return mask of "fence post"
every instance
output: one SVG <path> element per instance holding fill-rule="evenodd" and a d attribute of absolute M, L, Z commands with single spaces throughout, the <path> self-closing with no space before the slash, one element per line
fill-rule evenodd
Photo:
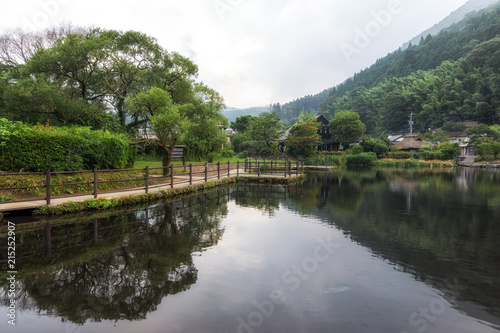
<path fill-rule="evenodd" d="M 170 182 L 171 188 L 173 188 L 174 184 L 174 175 L 173 164 L 171 164 L 170 167 L 170 179 L 171 177 Z"/>
<path fill-rule="evenodd" d="M 258 177 L 260 177 L 260 161 L 258 161 L 257 165 Z"/>
<path fill-rule="evenodd" d="M 149 188 L 149 166 L 146 166 L 145 171 L 145 193 L 148 194 Z"/>
<path fill-rule="evenodd" d="M 290 161 L 288 166 L 289 168 L 289 175 L 291 178 L 291 162 Z"/>
<path fill-rule="evenodd" d="M 251 175 L 252 169 L 251 168 L 252 162 L 250 158 L 249 162 L 248 173 L 250 173 Z"/>
<path fill-rule="evenodd" d="M 271 158 L 270 172 L 271 176 L 273 173 L 273 161 Z"/>
<path fill-rule="evenodd" d="M 208 180 L 208 172 L 207 163 L 205 163 L 205 182 L 209 181 Z"/>
<path fill-rule="evenodd" d="M 93 171 L 94 173 L 94 179 L 93 183 L 94 189 L 93 196 L 94 194 L 94 199 L 97 198 L 98 194 L 98 184 L 97 182 L 98 178 L 98 174 L 97 169 L 95 166 Z"/>
<path fill-rule="evenodd" d="M 239 161 L 237 161 L 237 177 L 239 177 Z"/>
<path fill-rule="evenodd" d="M 190 163 L 189 168 L 189 184 L 192 185 L 192 176 L 193 174 L 192 163 Z"/>
<path fill-rule="evenodd" d="M 217 164 L 218 174 L 218 180 L 220 180 L 220 160 Z"/>
<path fill-rule="evenodd" d="M 296 162 L 296 175 L 300 174 L 299 173 L 299 164 L 300 163 Z"/>
<path fill-rule="evenodd" d="M 287 171 L 286 164 L 286 160 L 282 163 L 284 163 L 284 175 L 286 179 L 287 176 Z"/>
<path fill-rule="evenodd" d="M 49 167 L 46 171 L 46 204 L 49 205 L 50 205 L 51 196 L 50 181 L 50 169 Z"/>

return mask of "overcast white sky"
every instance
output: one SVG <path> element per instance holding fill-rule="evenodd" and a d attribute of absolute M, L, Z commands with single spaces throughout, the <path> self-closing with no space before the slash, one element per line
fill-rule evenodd
<path fill-rule="evenodd" d="M 91 0 L 16 0 L 2 3 L 0 30 L 18 27 L 29 29 L 41 29 L 64 22 L 70 22 L 75 25 L 94 26 L 110 29 L 140 31 L 157 38 L 160 44 L 169 51 L 176 51 L 193 60 L 199 67 L 199 79 L 223 95 L 228 106 L 241 108 L 266 105 L 277 102 L 284 103 L 309 94 L 314 94 L 343 81 L 433 25 L 464 4 L 467 0 L 225 0 L 123 0 L 119 1 Z"/>

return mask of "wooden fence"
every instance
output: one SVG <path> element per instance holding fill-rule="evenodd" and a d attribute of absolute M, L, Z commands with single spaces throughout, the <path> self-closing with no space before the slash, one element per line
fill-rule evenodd
<path fill-rule="evenodd" d="M 0 200 L 0 205 L 3 203 L 24 202 L 45 200 L 47 205 L 51 204 L 51 199 L 60 198 L 92 195 L 96 199 L 99 194 L 143 190 L 147 193 L 153 188 L 164 187 L 172 188 L 176 185 L 181 184 L 192 185 L 194 181 L 207 181 L 224 177 L 230 177 L 233 169 L 233 176 L 240 176 L 240 167 L 244 167 L 245 174 L 255 174 L 259 177 L 267 175 L 281 175 L 285 177 L 304 172 L 303 165 L 298 163 L 293 167 L 291 162 L 277 161 L 257 161 L 247 160 L 243 163 L 233 162 L 196 165 L 171 165 L 167 168 L 121 169 L 99 170 L 66 171 L 54 172 L 49 169 L 44 172 L 22 173 L 0 173 L 0 182 L 15 185 L 13 186 L 0 187 L 0 198 L 9 197 L 9 200 Z M 16 186 L 15 178 L 10 179 L 6 177 L 27 177 L 31 185 Z M 114 184 L 121 186 L 110 190 L 99 190 L 99 184 Z M 113 173 L 124 173 L 118 179 L 114 179 Z M 63 187 L 66 191 L 60 191 Z M 73 194 L 73 188 L 77 193 Z"/>
<path fill-rule="evenodd" d="M 304 173 L 304 164 L 299 162 L 293 163 L 289 161 L 279 160 L 265 160 L 246 159 L 244 168 L 245 172 L 251 174 L 255 174 L 259 177 L 262 175 L 282 175 L 286 178 L 287 176 L 291 177 L 293 174 L 298 175 Z"/>

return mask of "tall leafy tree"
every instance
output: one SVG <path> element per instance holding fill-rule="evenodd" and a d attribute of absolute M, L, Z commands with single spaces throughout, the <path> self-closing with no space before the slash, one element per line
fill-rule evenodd
<path fill-rule="evenodd" d="M 349 149 L 350 144 L 354 143 L 360 140 L 365 132 L 366 128 L 364 124 L 360 121 L 359 113 L 348 111 L 342 111 L 337 113 L 334 117 L 330 122 L 330 128 L 332 132 L 332 141 L 340 142 L 345 150 Z"/>
<path fill-rule="evenodd" d="M 289 134 L 285 142 L 288 151 L 292 156 L 297 157 L 309 157 L 317 151 L 317 147 L 322 143 L 320 135 L 317 132 L 321 125 L 314 120 L 307 119 L 307 120 L 298 122 L 290 128 Z"/>
<path fill-rule="evenodd" d="M 155 87 L 146 92 L 142 92 L 127 100 L 128 107 L 134 115 L 145 120 L 148 127 L 154 132 L 158 144 L 162 147 L 164 155 L 162 162 L 164 169 L 164 175 L 168 175 L 168 168 L 171 164 L 172 154 L 175 146 L 187 124 L 185 114 L 182 107 L 177 106 L 173 103 L 169 94 L 167 91 Z"/>
<path fill-rule="evenodd" d="M 278 153 L 278 140 L 280 136 L 280 131 L 284 128 L 281 124 L 281 119 L 277 117 L 276 112 L 273 111 L 264 113 L 252 121 L 248 133 L 252 142 L 253 149 L 256 155 L 263 156 L 271 156 Z"/>
<path fill-rule="evenodd" d="M 197 74 L 197 66 L 188 59 L 176 53 L 170 53 L 160 47 L 155 39 L 139 32 L 121 32 L 113 30 L 105 30 L 96 28 L 76 33 L 60 33 L 57 38 L 45 43 L 39 42 L 36 37 L 23 36 L 24 40 L 28 39 L 33 44 L 25 51 L 29 54 L 23 58 L 15 55 L 24 50 L 17 45 L 19 37 L 8 40 L 0 39 L 0 45 L 6 44 L 6 51 L 0 54 L 0 60 L 4 59 L 12 77 L 14 86 L 19 80 L 32 80 L 35 85 L 42 82 L 41 78 L 67 100 L 77 100 L 97 106 L 103 113 L 110 112 L 116 113 L 118 121 L 122 126 L 136 127 L 141 123 L 134 117 L 131 123 L 125 100 L 141 91 L 147 90 L 153 87 L 158 87 L 168 92 L 173 102 L 180 105 L 191 102 L 193 95 L 193 81 Z M 24 110 L 10 108 L 7 112 L 23 115 Z M 78 113 L 80 109 L 75 107 L 74 113 Z M 5 106 L 13 105 L 7 101 Z M 37 103 L 35 98 L 31 104 Z M 72 118 L 78 118 L 77 114 Z"/>
<path fill-rule="evenodd" d="M 228 127 L 228 122 L 221 112 L 224 106 L 222 96 L 215 91 L 202 84 L 194 84 L 194 96 L 192 101 L 186 109 L 186 116 L 189 121 L 188 125 L 181 141 L 187 145 L 189 150 L 196 154 L 199 161 L 206 157 L 211 153 L 215 153 L 220 152 L 223 146 L 227 141 L 224 129 Z"/>
<path fill-rule="evenodd" d="M 271 111 L 272 112 L 262 113 L 259 117 L 247 118 L 238 117 L 241 120 L 245 119 L 244 127 L 246 128 L 243 133 L 240 133 L 232 137 L 233 149 L 237 152 L 246 152 L 250 155 L 266 157 L 264 156 L 271 156 L 278 153 L 278 140 L 281 134 L 283 127 L 280 120 L 275 112 Z M 246 122 L 248 119 L 248 125 Z"/>
<path fill-rule="evenodd" d="M 232 129 L 239 133 L 244 133 L 249 127 L 251 123 L 256 117 L 251 115 L 242 115 L 244 116 L 237 117 L 230 125 Z"/>

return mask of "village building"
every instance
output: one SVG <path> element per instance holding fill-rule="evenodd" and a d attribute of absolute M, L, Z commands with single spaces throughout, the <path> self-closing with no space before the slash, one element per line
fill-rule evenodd
<path fill-rule="evenodd" d="M 329 123 L 328 119 L 324 116 L 320 114 L 316 117 L 316 121 L 322 124 L 321 125 L 320 129 L 318 129 L 317 134 L 319 134 L 321 138 L 322 144 L 318 148 L 319 151 L 336 151 L 340 149 L 340 143 L 338 142 L 333 142 L 332 138 L 332 134 L 330 130 Z"/>
<path fill-rule="evenodd" d="M 403 140 L 396 143 L 397 147 L 402 151 L 413 152 L 417 152 L 425 145 L 431 145 L 433 144 L 429 142 L 424 140 L 419 134 L 409 134 L 411 135 L 406 135 Z"/>
<path fill-rule="evenodd" d="M 317 115 L 315 120 L 321 124 L 320 128 L 315 132 L 319 135 L 322 142 L 317 149 L 319 151 L 338 151 L 340 148 L 340 142 L 333 142 L 332 138 L 332 134 L 329 125 L 329 121 L 325 116 L 321 115 Z M 285 141 L 289 135 L 290 129 L 287 129 L 280 137 L 278 141 L 279 143 L 279 148 L 281 152 L 285 152 L 286 147 L 285 146 Z"/>
<path fill-rule="evenodd" d="M 466 130 L 479 124 L 479 122 L 465 122 L 459 123 L 464 126 L 464 130 L 462 131 L 451 132 L 445 133 L 451 143 L 458 143 L 460 146 L 459 157 L 477 156 L 474 150 L 474 145 L 470 142 L 470 138 L 466 135 Z"/>

